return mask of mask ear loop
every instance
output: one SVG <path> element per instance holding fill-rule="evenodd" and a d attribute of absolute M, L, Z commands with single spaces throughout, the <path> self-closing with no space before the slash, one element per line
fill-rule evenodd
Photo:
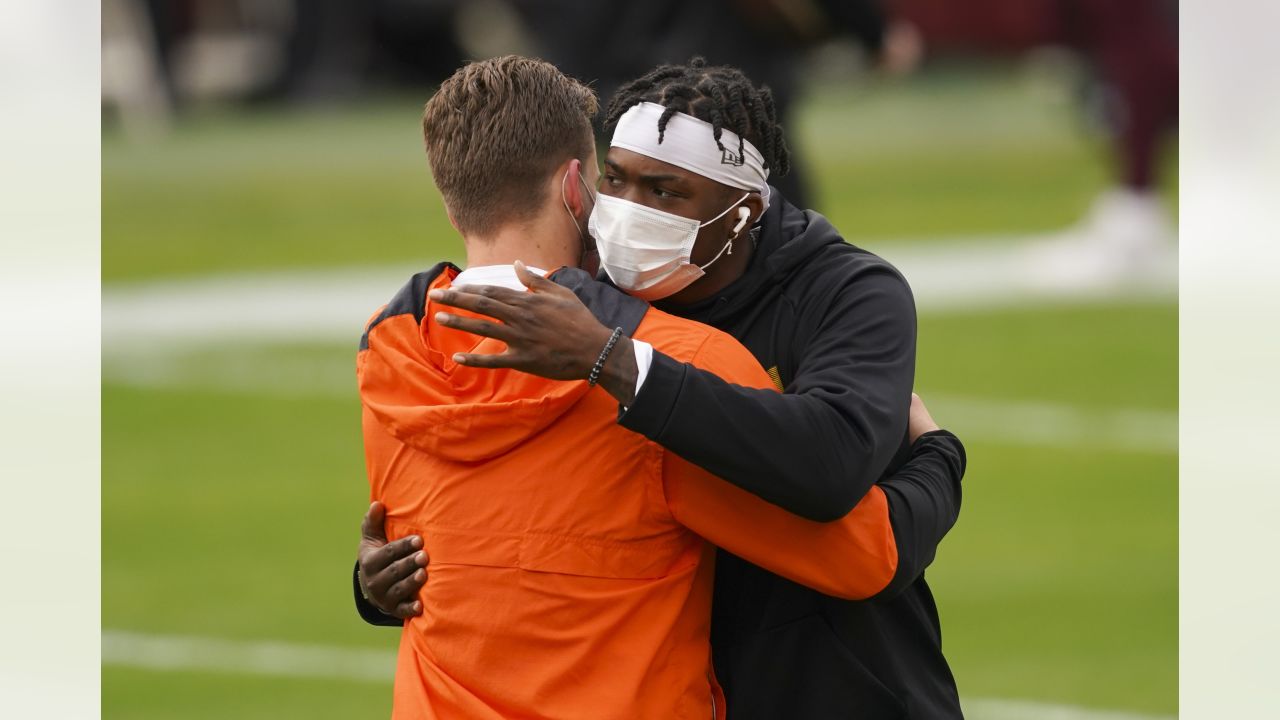
<path fill-rule="evenodd" d="M 582 242 L 582 249 L 580 252 L 580 258 L 590 252 L 594 252 L 597 250 L 595 240 L 589 233 L 584 233 L 582 229 L 567 202 L 567 197 L 565 187 L 568 172 L 567 170 L 562 179 L 562 202 L 572 221 L 573 222 Z M 593 209 L 597 200 L 580 173 L 578 179 L 583 188 L 586 192 L 586 196 L 592 199 Z"/>
<path fill-rule="evenodd" d="M 699 269 L 704 271 L 726 254 L 732 255 L 732 249 L 735 236 L 730 236 L 729 238 L 718 254 L 710 261 L 703 265 L 699 266 Z M 748 192 L 732 205 L 719 215 L 703 224 L 699 227 L 703 227 L 718 220 L 723 217 L 743 200 L 745 200 L 751 194 Z"/>
<path fill-rule="evenodd" d="M 564 175 L 561 179 L 561 201 L 564 205 L 564 210 L 568 215 L 568 219 L 573 220 L 573 225 L 577 230 L 577 236 L 582 237 L 591 237 L 589 233 L 582 232 L 582 225 L 577 224 L 577 218 L 573 217 L 573 210 L 568 209 L 568 197 L 564 191 L 564 182 L 568 181 L 568 170 L 564 170 Z M 586 196 L 590 197 L 591 201 L 591 206 L 595 207 L 595 196 L 591 189 L 581 175 L 577 176 L 577 182 L 582 183 L 582 190 L 586 190 Z"/>

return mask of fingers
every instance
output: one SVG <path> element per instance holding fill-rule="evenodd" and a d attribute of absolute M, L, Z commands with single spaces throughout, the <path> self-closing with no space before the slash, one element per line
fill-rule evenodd
<path fill-rule="evenodd" d="M 929 416 L 929 412 L 922 399 L 919 395 L 912 393 L 911 412 L 922 414 L 925 416 Z"/>
<path fill-rule="evenodd" d="M 403 601 L 410 600 L 426 580 L 427 557 L 425 552 L 420 551 L 396 561 L 383 570 L 365 578 L 365 583 L 371 597 L 378 599 L 384 606 L 391 607 Z"/>
<path fill-rule="evenodd" d="M 427 571 L 419 568 L 409 576 L 392 585 L 382 597 L 387 606 L 399 610 L 406 605 L 413 605 L 417 604 L 416 600 L 419 592 L 425 584 L 427 577 Z"/>
<path fill-rule="evenodd" d="M 422 602 L 416 601 L 402 603 L 395 608 L 391 614 L 401 619 L 406 620 L 419 615 L 422 613 Z"/>
<path fill-rule="evenodd" d="M 428 294 L 431 300 L 447 306 L 463 309 L 505 321 L 512 319 L 517 306 L 523 302 L 527 293 L 496 286 L 481 285 L 483 286 L 467 286 L 463 289 L 454 288 L 433 290 Z"/>
<path fill-rule="evenodd" d="M 371 548 L 362 547 L 359 558 L 360 568 L 368 584 L 377 575 L 393 563 L 411 556 L 422 547 L 422 541 L 420 536 L 412 535 L 393 542 L 384 544 L 379 547 Z"/>
<path fill-rule="evenodd" d="M 509 368 L 519 369 L 523 367 L 523 361 L 521 356 L 509 352 L 491 354 L 477 353 L 457 353 L 452 356 L 453 361 L 458 364 L 470 367 L 490 369 Z"/>
<path fill-rule="evenodd" d="M 385 530 L 385 506 L 380 502 L 374 501 L 370 506 L 362 521 L 361 530 L 362 539 L 382 544 L 386 543 Z"/>
<path fill-rule="evenodd" d="M 545 277 L 529 271 L 525 264 L 519 260 L 514 261 L 515 272 L 517 277 L 526 287 L 535 292 L 546 292 L 559 287 L 556 283 Z"/>
<path fill-rule="evenodd" d="M 940 429 L 925 406 L 922 400 L 917 394 L 913 393 L 909 412 L 908 427 L 909 440 L 913 443 L 923 434 Z"/>
<path fill-rule="evenodd" d="M 509 326 L 502 324 L 476 318 L 465 317 L 438 311 L 435 315 L 436 322 L 443 326 L 467 332 L 472 334 L 499 340 L 509 343 L 514 334 Z"/>

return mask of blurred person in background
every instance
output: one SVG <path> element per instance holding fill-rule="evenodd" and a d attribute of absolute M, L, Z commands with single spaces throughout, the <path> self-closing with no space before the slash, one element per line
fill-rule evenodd
<path fill-rule="evenodd" d="M 371 87 L 401 83 L 417 86 L 437 83 L 461 63 L 464 55 L 455 30 L 458 0 L 365 0 L 359 3 L 346 0 L 103 0 L 104 97 L 117 108 L 128 131 L 143 114 L 160 110 L 168 115 L 207 102 L 334 102 L 366 91 Z"/>
<path fill-rule="evenodd" d="M 977 51 L 989 53 L 1023 53 L 1036 46 L 1059 45 L 1074 49 L 1086 62 L 1099 82 L 1090 96 L 1100 100 L 1089 105 L 1100 110 L 1109 137 L 1114 185 L 1099 196 L 1080 224 L 1030 249 L 1029 268 L 1054 268 L 1043 280 L 1075 284 L 1106 282 L 1141 273 L 1175 250 L 1176 239 L 1168 208 L 1158 192 L 1161 140 L 1176 126 L 1178 110 L 1177 4 L 1171 0 L 974 0 L 961 4 L 940 0 L 893 0 L 894 11 L 918 27 L 931 52 Z"/>
<path fill-rule="evenodd" d="M 151 60 L 165 107 L 178 110 L 206 98 L 231 98 L 252 102 L 288 100 L 326 102 L 354 94 L 379 83 L 435 84 L 448 75 L 468 53 L 458 27 L 463 8 L 459 0 L 370 0 L 364 3 L 339 0 L 108 0 L 107 12 L 139 6 L 146 21 L 131 29 L 138 49 Z M 836 37 L 853 38 L 880 70 L 897 76 L 914 70 L 923 55 L 920 36 L 909 23 L 892 20 L 881 0 L 705 0 L 699 2 L 611 0 L 513 0 L 509 6 L 539 53 L 571 76 L 589 80 L 603 98 L 625 81 L 661 64 L 682 61 L 697 54 L 739 68 L 772 91 L 782 126 L 789 126 L 801 88 L 800 74 L 806 51 Z M 790 173 L 777 179 L 781 191 L 801 208 L 813 206 L 812 180 L 799 162 Z M 127 119 L 144 109 L 130 100 L 146 92 L 112 92 Z M 787 137 L 794 151 L 796 137 Z"/>
<path fill-rule="evenodd" d="M 847 243 L 821 214 L 793 206 L 766 179 L 788 170 L 788 151 L 769 96 L 735 68 L 709 66 L 698 57 L 688 64 L 661 66 L 617 90 L 604 119 L 612 144 L 590 226 L 607 277 L 618 287 L 675 315 L 704 322 L 733 334 L 768 368 L 775 389 L 744 388 L 655 349 L 641 382 L 604 385 L 617 402 L 617 422 L 730 483 L 804 518 L 820 522 L 838 520 L 876 488 L 885 492 L 898 562 L 892 579 L 865 602 L 823 595 L 722 550 L 716 562 L 712 633 L 715 668 L 734 718 L 960 718 L 958 690 L 942 650 L 938 611 L 923 574 L 959 511 L 960 477 L 908 487 L 894 478 L 915 452 L 906 429 L 915 367 L 915 316 L 911 292 L 902 276 L 884 260 Z M 599 353 L 596 340 L 610 329 L 586 315 L 580 302 L 543 292 L 533 278 L 521 279 L 534 293 L 493 286 L 443 289 L 431 295 L 436 304 L 459 307 L 468 315 L 440 314 L 436 322 L 497 340 L 502 343 L 453 357 L 461 365 L 514 369 L 549 378 L 574 378 L 571 368 L 589 367 Z M 407 601 L 423 586 L 414 548 L 403 540 L 387 546 L 374 517 L 365 527 L 356 577 L 361 614 L 378 623 L 377 607 L 396 618 L 432 610 Z M 963 449 L 956 442 L 953 455 L 963 469 Z M 471 313 L 496 317 L 501 325 L 475 318 Z"/>

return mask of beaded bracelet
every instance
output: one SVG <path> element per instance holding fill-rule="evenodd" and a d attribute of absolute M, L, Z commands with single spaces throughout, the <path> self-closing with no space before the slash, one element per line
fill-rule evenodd
<path fill-rule="evenodd" d="M 617 327 L 604 347 L 595 364 L 590 372 L 588 379 L 589 386 L 593 387 L 598 383 L 600 374 L 609 355 L 623 333 L 622 327 Z"/>

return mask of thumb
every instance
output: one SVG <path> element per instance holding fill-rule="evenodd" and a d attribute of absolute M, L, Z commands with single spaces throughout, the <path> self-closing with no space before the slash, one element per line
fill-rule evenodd
<path fill-rule="evenodd" d="M 520 260 L 516 260 L 513 265 L 518 279 L 529 289 L 535 292 L 548 290 L 550 287 L 555 286 L 554 282 L 529 270 L 525 264 Z"/>
<path fill-rule="evenodd" d="M 385 534 L 385 506 L 380 502 L 374 501 L 370 506 L 363 519 L 361 529 L 362 540 L 372 541 L 382 544 L 387 542 Z"/>

